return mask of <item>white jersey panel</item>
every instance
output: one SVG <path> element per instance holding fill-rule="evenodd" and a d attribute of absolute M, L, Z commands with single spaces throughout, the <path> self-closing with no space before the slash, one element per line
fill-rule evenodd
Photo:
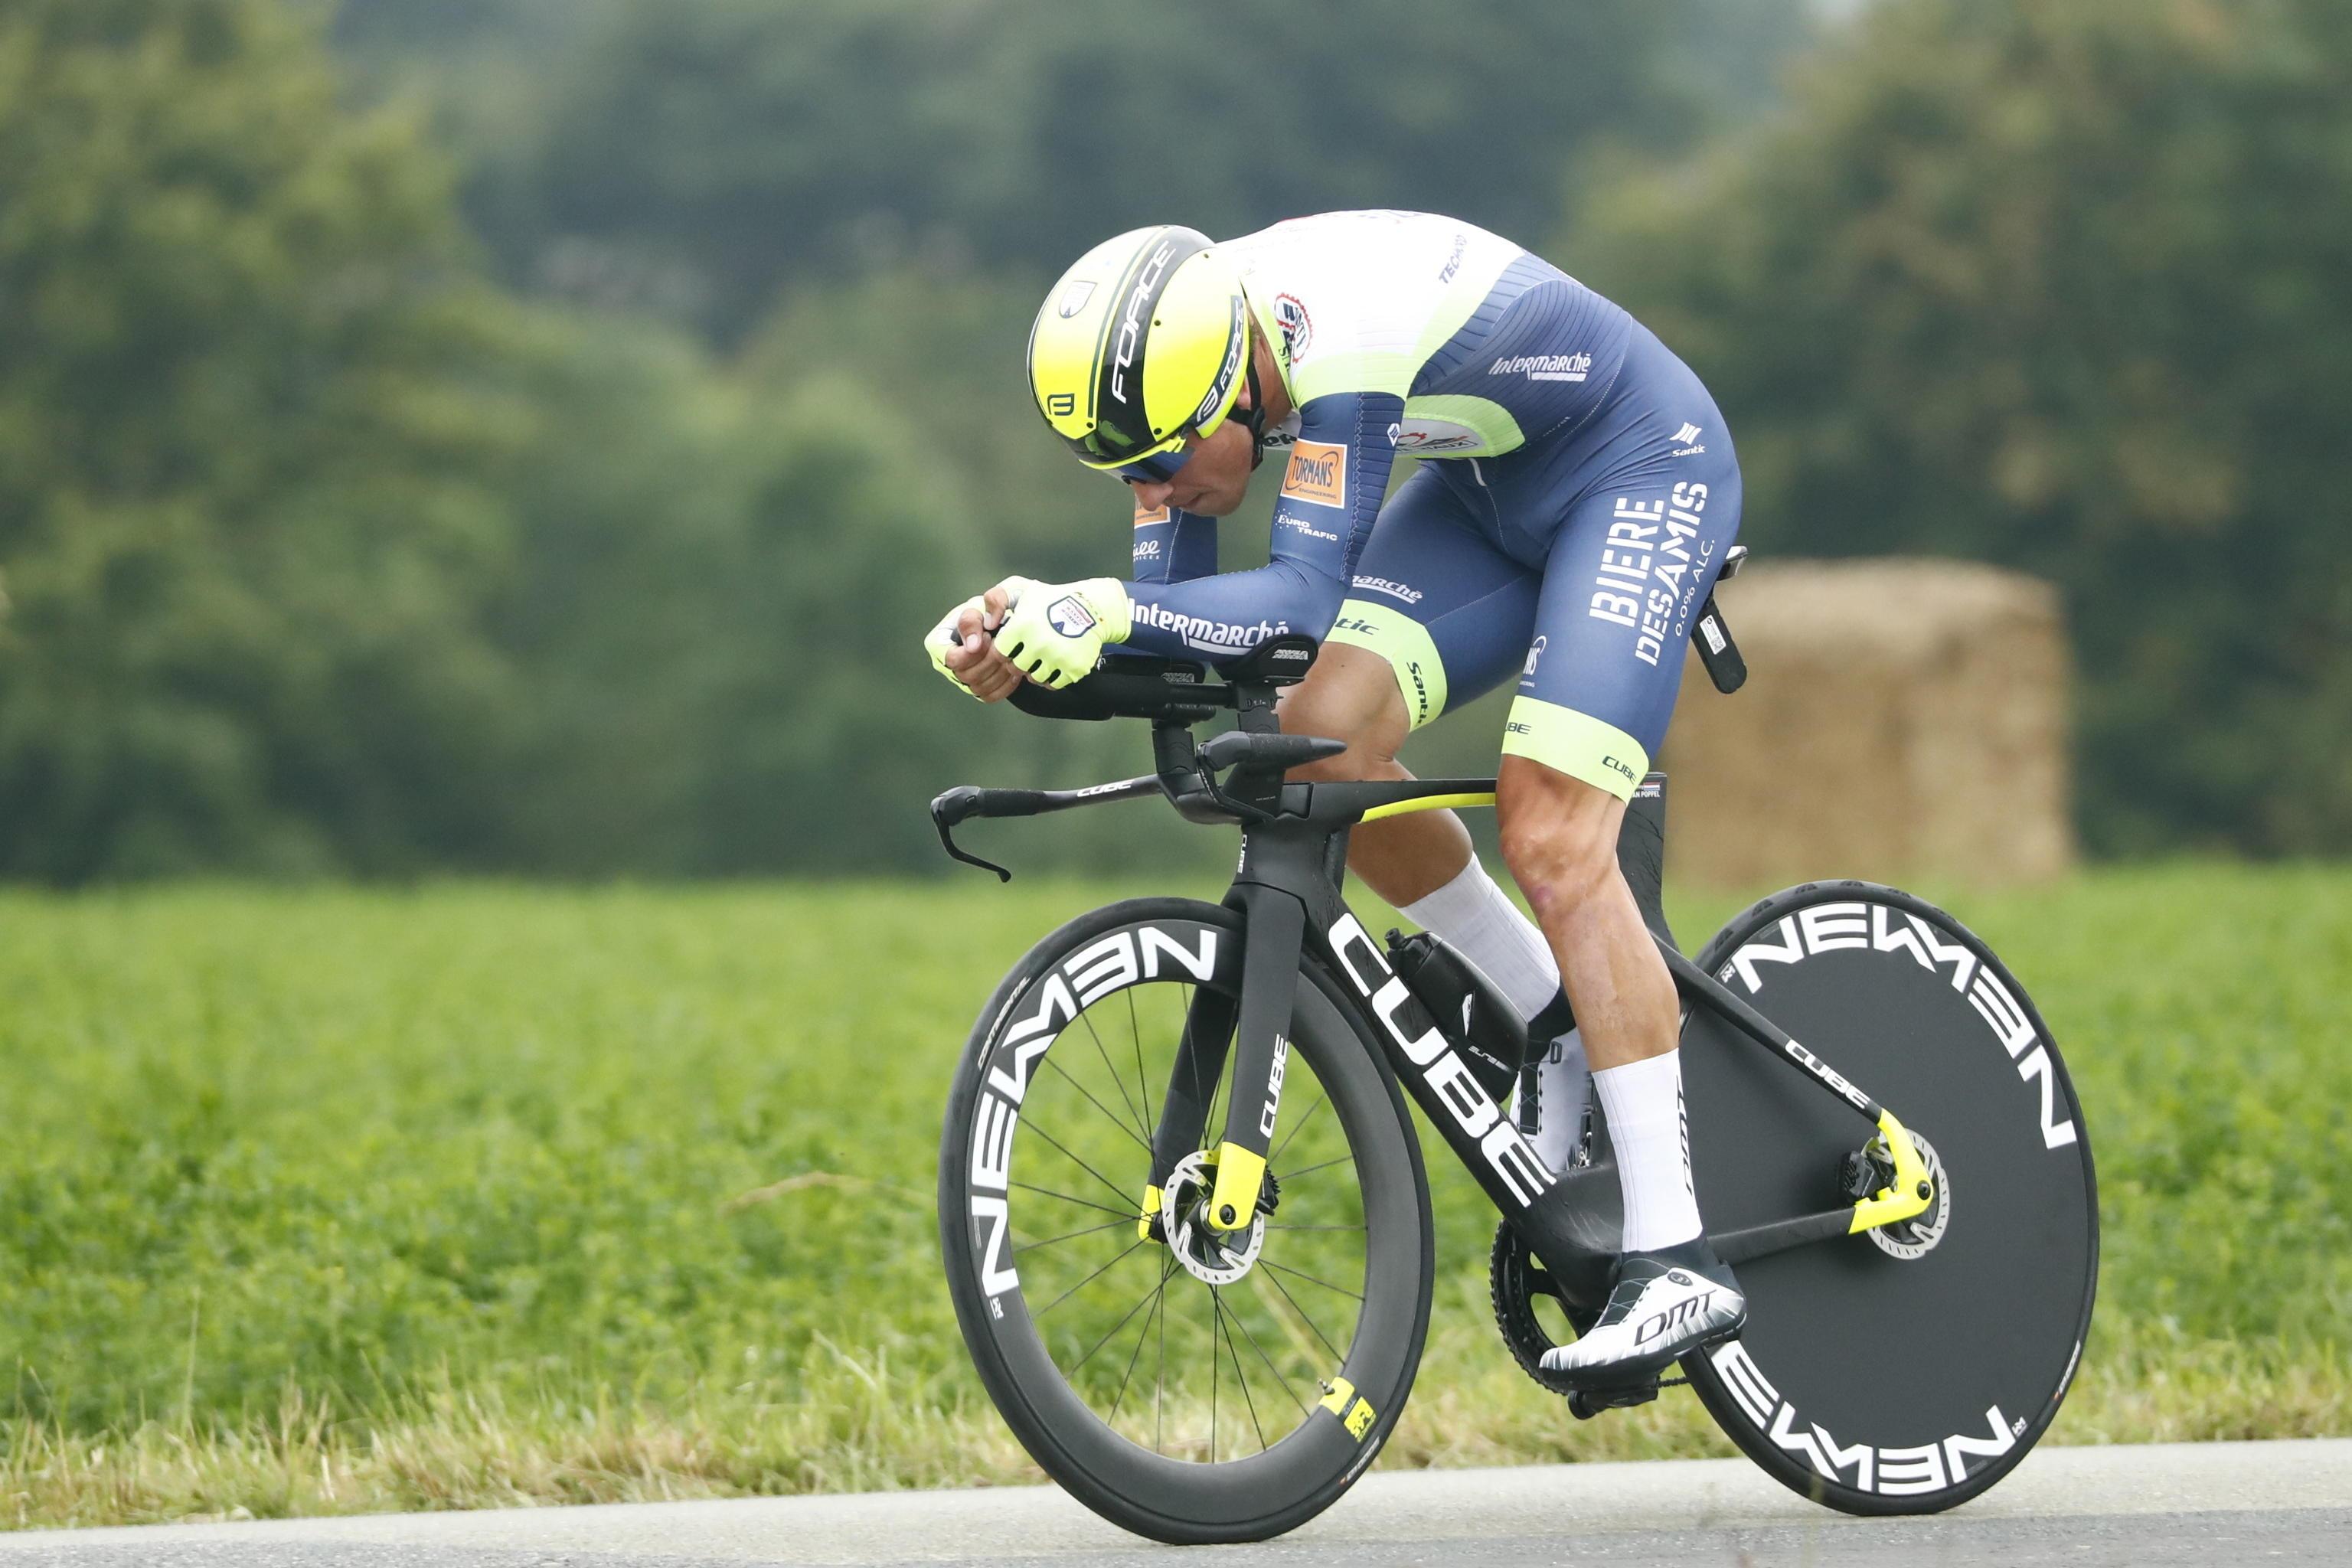
<path fill-rule="evenodd" d="M 1220 246 L 1240 264 L 1250 300 L 1276 352 L 1296 404 L 1332 393 L 1378 391 L 1403 397 L 1423 362 L 1465 321 L 1523 248 L 1473 225 L 1432 214 L 1370 210 L 1331 213 L 1289 220 Z"/>

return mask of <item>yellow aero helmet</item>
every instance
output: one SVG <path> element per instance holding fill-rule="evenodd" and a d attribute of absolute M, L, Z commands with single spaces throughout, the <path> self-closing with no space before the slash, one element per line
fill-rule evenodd
<path fill-rule="evenodd" d="M 1248 366 L 1248 310 L 1238 270 L 1199 232 L 1176 226 L 1156 226 L 1122 234 L 1087 251 L 1059 280 L 1037 313 L 1027 349 L 1032 396 L 1054 433 L 1084 462 L 1096 469 L 1151 468 L 1150 458 L 1179 449 L 1187 432 L 1212 430 L 1233 411 Z"/>

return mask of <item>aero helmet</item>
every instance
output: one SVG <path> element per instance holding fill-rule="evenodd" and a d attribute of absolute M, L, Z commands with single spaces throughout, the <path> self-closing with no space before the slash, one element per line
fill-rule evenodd
<path fill-rule="evenodd" d="M 1037 313 L 1028 344 L 1028 376 L 1036 405 L 1057 437 L 1089 467 L 1137 479 L 1163 479 L 1183 463 L 1187 433 L 1208 433 L 1233 414 L 1244 379 L 1251 376 L 1249 315 L 1239 270 L 1199 231 L 1174 226 L 1155 226 L 1122 234 L 1088 250 L 1059 280 Z"/>

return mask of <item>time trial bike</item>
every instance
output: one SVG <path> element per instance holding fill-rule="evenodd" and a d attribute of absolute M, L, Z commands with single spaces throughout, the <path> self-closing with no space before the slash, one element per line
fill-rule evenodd
<path fill-rule="evenodd" d="M 1519 1365 L 1582 1416 L 1656 1397 L 1658 1382 L 1577 1393 L 1540 1365 L 1542 1352 L 1591 1324 L 1609 1293 L 1622 1211 L 1605 1121 L 1595 1109 L 1579 1153 L 1556 1170 L 1536 1156 L 1534 1075 L 1523 1025 L 1470 965 L 1426 934 L 1374 941 L 1340 894 L 1350 827 L 1414 809 L 1492 804 L 1493 779 L 1293 784 L 1285 775 L 1343 743 L 1279 731 L 1276 697 L 1313 661 L 1312 641 L 1280 637 L 1223 668 L 1120 657 L 1062 691 L 1024 686 L 1015 704 L 1046 718 L 1150 721 L 1154 772 L 1076 791 L 951 788 L 931 808 L 948 853 L 1010 877 L 953 842 L 959 824 L 1160 796 L 1189 821 L 1240 827 L 1240 860 L 1223 901 L 1138 897 L 1085 913 L 1036 942 L 982 1006 L 957 1069 L 945 1117 L 938 1197 L 946 1273 L 962 1332 L 987 1393 L 1031 1456 L 1077 1500 L 1130 1531 L 1178 1544 L 1265 1539 L 1314 1518 L 1365 1471 L 1402 1415 L 1423 1353 L 1437 1265 L 1431 1196 L 1408 1097 L 1501 1213 L 1488 1263 L 1496 1326 Z M 1688 1384 L 1736 1446 L 1779 1480 L 1830 1507 L 1862 1515 L 1937 1511 L 1978 1495 L 2011 1469 L 2050 1425 L 2075 1372 L 2093 1305 L 2098 1241 L 2094 1172 L 2081 1110 L 2054 1042 L 2019 981 L 1973 932 L 1918 897 L 1859 880 L 1809 882 L 1759 901 L 1685 957 L 1660 909 L 1664 781 L 1653 773 L 1628 808 L 1619 857 L 1677 987 L 1695 1182 L 1715 1249 L 1736 1267 L 1750 1307 L 1745 1330 L 1682 1361 Z M 1229 714 L 1236 725 L 1202 741 L 1193 730 Z"/>

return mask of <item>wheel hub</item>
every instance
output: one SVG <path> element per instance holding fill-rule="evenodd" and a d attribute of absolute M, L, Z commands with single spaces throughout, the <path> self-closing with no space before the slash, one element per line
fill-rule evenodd
<path fill-rule="evenodd" d="M 1910 1139 L 1925 1164 L 1933 1196 L 1927 1208 L 1913 1218 L 1873 1229 L 1867 1233 L 1872 1242 L 1888 1255 L 1902 1260 L 1915 1260 L 1934 1248 L 1944 1236 L 1950 1217 L 1950 1194 L 1948 1173 L 1933 1146 L 1915 1131 L 1909 1132 Z"/>
<path fill-rule="evenodd" d="M 1214 1230 L 1208 1222 L 1208 1208 L 1215 1181 L 1215 1170 L 1203 1152 L 1195 1152 L 1179 1162 L 1168 1179 L 1165 1205 L 1171 1250 L 1181 1268 L 1206 1283 L 1219 1287 L 1236 1283 L 1249 1272 L 1263 1248 L 1266 1222 L 1263 1209 L 1253 1215 L 1249 1226 L 1231 1233 Z"/>

